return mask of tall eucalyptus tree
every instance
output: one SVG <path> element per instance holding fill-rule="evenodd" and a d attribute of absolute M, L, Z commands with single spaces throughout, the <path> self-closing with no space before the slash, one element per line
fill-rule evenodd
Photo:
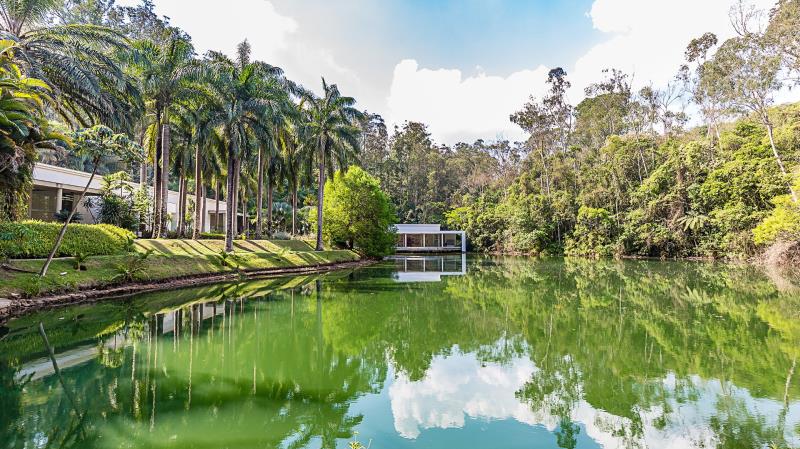
<path fill-rule="evenodd" d="M 324 248 L 322 240 L 324 187 L 327 171 L 332 175 L 336 166 L 345 167 L 351 162 L 355 160 L 360 150 L 360 128 L 358 124 L 362 118 L 362 114 L 355 106 L 355 101 L 352 97 L 342 96 L 336 84 L 329 84 L 322 78 L 323 95 L 319 97 L 308 91 L 303 92 L 302 103 L 305 120 L 303 133 L 312 143 L 312 148 L 318 170 L 317 227 L 316 250 L 321 252 Z"/>

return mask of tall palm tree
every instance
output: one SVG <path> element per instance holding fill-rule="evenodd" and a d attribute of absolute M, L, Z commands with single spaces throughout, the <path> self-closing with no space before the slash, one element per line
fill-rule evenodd
<path fill-rule="evenodd" d="M 198 64 L 194 58 L 195 53 L 191 42 L 182 36 L 173 35 L 160 44 L 145 40 L 134 42 L 128 56 L 128 62 L 132 72 L 141 83 L 143 92 L 153 113 L 152 132 L 156 139 L 154 165 L 154 238 L 166 236 L 168 187 L 170 154 L 170 123 L 169 116 L 170 108 L 178 99 L 194 95 L 198 83 L 204 74 L 202 65 Z"/>
<path fill-rule="evenodd" d="M 271 110 L 278 110 L 278 104 L 285 96 L 285 92 L 275 78 L 282 73 L 280 69 L 258 61 L 250 61 L 250 45 L 245 41 L 238 46 L 238 57 L 235 61 L 220 53 L 210 51 L 207 56 L 208 62 L 215 76 L 213 83 L 215 101 L 218 106 L 212 114 L 209 121 L 210 125 L 221 130 L 227 147 L 226 229 L 225 250 L 230 253 L 233 249 L 233 234 L 236 217 L 236 204 L 242 158 L 249 146 L 251 138 L 264 143 L 272 136 L 269 124 L 265 119 Z"/>
<path fill-rule="evenodd" d="M 125 38 L 113 30 L 100 26 L 84 24 L 55 25 L 50 19 L 64 6 L 60 0 L 0 0 L 0 38 L 15 42 L 17 57 L 22 69 L 28 76 L 40 79 L 50 86 L 57 101 L 53 106 L 60 115 L 74 126 L 87 127 L 98 120 L 118 130 L 131 131 L 134 126 L 133 120 L 142 106 L 138 90 L 131 78 L 127 76 L 112 53 L 124 50 Z"/>
<path fill-rule="evenodd" d="M 320 98 L 308 91 L 304 92 L 302 98 L 305 121 L 303 133 L 311 143 L 318 167 L 317 230 L 316 251 L 324 250 L 322 239 L 324 188 L 326 171 L 332 175 L 335 166 L 345 167 L 355 159 L 360 149 L 360 130 L 358 123 L 362 116 L 361 112 L 354 107 L 355 101 L 352 97 L 342 96 L 336 84 L 330 85 L 322 78 L 323 94 Z"/>
<path fill-rule="evenodd" d="M 304 148 L 301 143 L 297 134 L 298 128 L 286 128 L 279 136 L 281 148 L 280 178 L 286 182 L 291 208 L 291 235 L 297 235 L 297 213 L 298 191 L 301 186 L 312 182 L 313 174 L 313 153 L 309 151 L 303 151 Z"/>

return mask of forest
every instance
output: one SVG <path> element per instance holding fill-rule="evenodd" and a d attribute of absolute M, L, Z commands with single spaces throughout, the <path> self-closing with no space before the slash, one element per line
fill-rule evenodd
<path fill-rule="evenodd" d="M 748 257 L 777 242 L 796 242 L 800 236 L 800 212 L 796 197 L 800 184 L 797 169 L 800 158 L 800 104 L 775 105 L 779 91 L 796 86 L 800 77 L 800 1 L 780 1 L 771 11 L 759 11 L 740 3 L 730 11 L 736 36 L 721 43 L 709 32 L 686 44 L 685 61 L 667 86 L 633 88 L 633 75 L 610 68 L 604 78 L 585 89 L 585 98 L 573 106 L 566 95 L 571 83 L 565 70 L 556 67 L 548 74 L 549 93 L 542 98 L 532 98 L 509 118 L 529 135 L 527 142 L 477 142 L 447 146 L 433 142 L 425 124 L 408 122 L 389 133 L 380 117 L 372 115 L 366 125 L 362 161 L 366 169 L 378 176 L 396 206 L 401 222 L 442 222 L 455 229 L 465 229 L 473 249 L 500 253 L 670 257 Z"/>
<path fill-rule="evenodd" d="M 206 214 L 188 197 L 226 201 L 226 248 L 236 238 L 307 234 L 317 227 L 317 248 L 322 249 L 324 188 L 335 172 L 358 164 L 368 176 L 357 175 L 370 187 L 374 177 L 394 208 L 394 213 L 377 206 L 378 222 L 435 223 L 466 231 L 471 249 L 483 252 L 593 256 L 704 257 L 749 257 L 775 245 L 800 241 L 800 210 L 796 193 L 800 187 L 800 104 L 779 104 L 780 95 L 800 82 L 800 0 L 780 0 L 767 12 L 740 2 L 729 11 L 734 36 L 723 41 L 708 32 L 687 43 L 684 62 L 667 85 L 638 87 L 632 75 L 609 67 L 575 105 L 569 100 L 570 75 L 560 67 L 549 71 L 546 96 L 524 100 L 509 117 L 528 137 L 518 142 L 485 140 L 447 145 L 435 142 L 425 123 L 387 124 L 380 115 L 359 109 L 356 102 L 323 78 L 319 94 L 289 79 L 279 67 L 251 58 L 251 44 L 242 41 L 232 58 L 221 51 L 196 52 L 190 35 L 157 14 L 152 0 L 133 7 L 117 6 L 113 0 L 0 0 L 0 75 L 4 86 L 0 110 L 3 138 L 0 144 L 0 221 L 16 221 L 26 216 L 34 162 L 40 161 L 104 175 L 108 192 L 138 182 L 122 199 L 110 194 L 100 198 L 100 222 L 122 226 L 154 238 L 199 237 Z M 85 149 L 101 135 L 122 150 L 91 153 Z M 166 212 L 167 191 L 178 191 L 181 198 L 176 217 Z M 176 233 L 167 232 L 170 220 L 177 221 Z"/>

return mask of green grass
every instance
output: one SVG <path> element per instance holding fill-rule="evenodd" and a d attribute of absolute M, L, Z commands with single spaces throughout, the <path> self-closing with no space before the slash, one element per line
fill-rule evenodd
<path fill-rule="evenodd" d="M 314 252 L 306 242 L 294 240 L 280 241 L 236 241 L 233 255 L 223 261 L 220 254 L 224 248 L 224 242 L 216 240 L 137 240 L 134 247 L 138 253 L 152 251 L 152 255 L 141 263 L 142 269 L 136 273 L 135 281 L 154 281 L 201 274 L 212 274 L 232 272 L 238 269 L 245 270 L 313 266 L 324 264 L 358 260 L 358 256 L 351 251 L 337 250 Z M 75 270 L 72 257 L 53 260 L 48 276 L 42 280 L 34 274 L 11 272 L 0 269 L 0 297 L 9 297 L 13 295 L 34 296 L 50 293 L 76 291 L 122 283 L 119 278 L 120 268 L 135 263 L 136 254 L 104 256 L 90 257 L 85 264 L 87 269 L 83 271 Z M 36 272 L 42 267 L 43 259 L 11 261 L 11 265 L 16 268 Z"/>

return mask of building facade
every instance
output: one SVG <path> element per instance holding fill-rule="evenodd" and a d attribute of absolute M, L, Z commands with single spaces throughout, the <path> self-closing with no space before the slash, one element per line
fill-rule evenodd
<path fill-rule="evenodd" d="M 62 210 L 71 209 L 90 179 L 91 174 L 84 172 L 47 164 L 36 163 L 33 174 L 33 189 L 30 196 L 29 217 L 33 219 L 45 221 L 56 221 L 55 215 Z M 224 216 L 226 209 L 225 201 L 206 198 L 205 232 L 217 231 L 224 232 Z M 179 192 L 169 191 L 167 204 L 168 222 L 168 228 L 172 231 L 176 230 L 179 199 Z M 85 198 L 83 204 L 78 204 L 77 212 L 81 214 L 82 223 L 96 223 L 97 211 L 86 207 Z M 86 197 L 97 196 L 101 194 L 102 176 L 97 175 L 92 181 L 86 193 Z M 186 196 L 194 201 L 194 194 Z"/>
<path fill-rule="evenodd" d="M 464 231 L 445 230 L 441 230 L 441 225 L 437 224 L 396 224 L 397 232 L 397 239 L 396 252 L 457 252 L 466 253 L 466 237 Z"/>

